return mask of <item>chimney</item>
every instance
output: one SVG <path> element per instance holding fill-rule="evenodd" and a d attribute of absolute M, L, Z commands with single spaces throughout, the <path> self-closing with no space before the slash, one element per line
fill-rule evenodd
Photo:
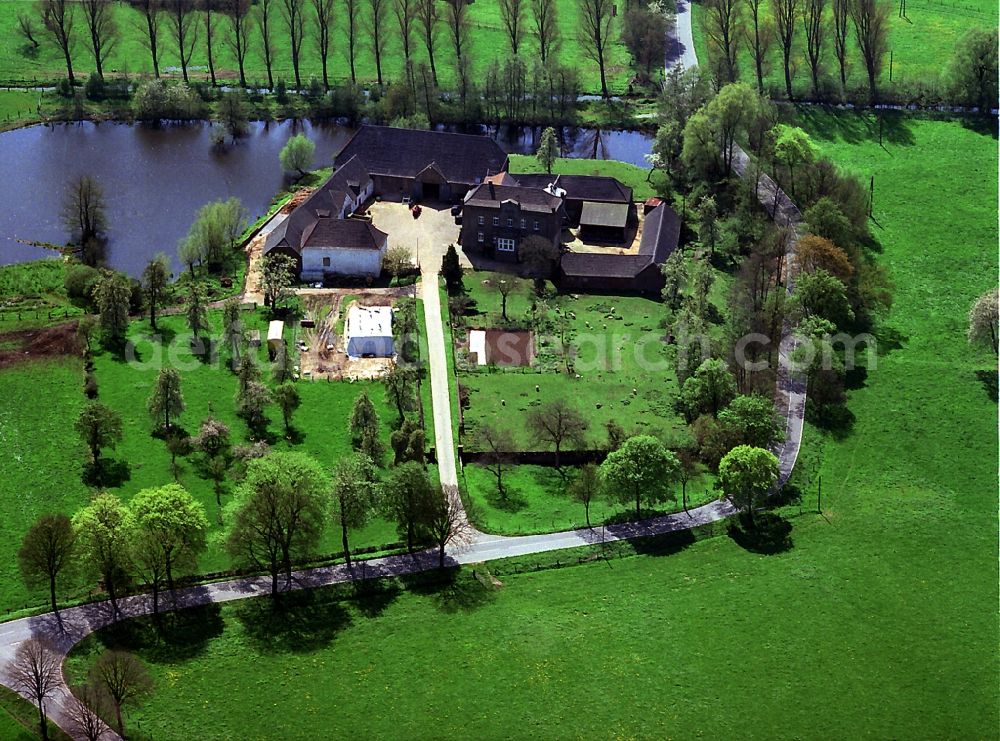
<path fill-rule="evenodd" d="M 492 200 L 496 200 L 495 189 L 494 184 L 492 180 L 488 183 L 489 189 L 490 199 Z"/>

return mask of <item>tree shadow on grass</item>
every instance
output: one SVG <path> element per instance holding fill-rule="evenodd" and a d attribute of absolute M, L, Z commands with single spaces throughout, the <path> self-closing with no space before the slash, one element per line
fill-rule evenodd
<path fill-rule="evenodd" d="M 448 569 L 417 573 L 401 576 L 400 580 L 408 591 L 419 595 L 431 597 L 438 609 L 445 613 L 470 612 L 494 601 L 497 588 L 483 583 L 474 577 L 472 573 L 458 568 Z"/>
<path fill-rule="evenodd" d="M 144 659 L 156 663 L 175 663 L 189 660 L 202 653 L 212 640 L 222 635 L 224 627 L 220 606 L 215 603 L 140 617 L 116 623 L 104 629 L 97 634 L 99 642 L 106 648 L 127 650 L 141 654 Z M 169 597 L 165 595 L 161 598 L 166 603 Z"/>
<path fill-rule="evenodd" d="M 495 509 L 510 513 L 516 513 L 528 508 L 528 503 L 527 498 L 517 489 L 509 485 L 505 485 L 503 496 L 494 488 L 486 495 L 486 499 L 490 506 Z"/>
<path fill-rule="evenodd" d="M 998 375 L 996 370 L 978 370 L 975 375 L 982 385 L 985 392 L 992 402 L 998 403 Z"/>
<path fill-rule="evenodd" d="M 730 538 L 743 548 L 751 552 L 766 555 L 774 555 L 788 551 L 793 547 L 792 532 L 792 524 L 779 514 L 772 512 L 762 512 L 755 515 L 754 526 L 750 525 L 749 520 L 745 515 L 741 515 L 730 523 L 728 527 L 728 534 Z"/>
<path fill-rule="evenodd" d="M 402 590 L 396 582 L 386 579 L 365 579 L 353 583 L 353 597 L 356 607 L 365 617 L 372 618 L 380 616 L 398 597 Z"/>
<path fill-rule="evenodd" d="M 969 115 L 960 117 L 963 127 L 984 135 L 990 136 L 994 139 L 998 138 L 997 118 L 990 116 L 979 116 Z"/>
<path fill-rule="evenodd" d="M 247 599 L 234 608 L 234 615 L 241 624 L 251 644 L 261 653 L 304 653 L 324 648 L 331 643 L 337 633 L 351 624 L 350 615 L 341 603 L 341 597 L 337 594 L 328 594 L 321 590 L 305 590 L 293 592 L 280 593 L 276 599 L 262 598 Z"/>
<path fill-rule="evenodd" d="M 89 487 L 110 488 L 118 488 L 131 479 L 131 468 L 127 461 L 114 459 L 106 457 L 101 457 L 96 464 L 89 462 L 84 465 L 82 475 L 83 483 Z"/>

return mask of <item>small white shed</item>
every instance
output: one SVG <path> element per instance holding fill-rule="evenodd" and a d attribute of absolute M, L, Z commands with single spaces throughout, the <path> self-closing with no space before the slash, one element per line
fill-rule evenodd
<path fill-rule="evenodd" d="M 350 308 L 345 325 L 347 355 L 354 358 L 367 357 L 391 357 L 394 352 L 392 321 L 392 308 L 387 306 L 367 307 L 354 305 Z"/>
<path fill-rule="evenodd" d="M 269 353 L 276 353 L 281 349 L 283 342 L 283 336 L 284 322 L 280 320 L 273 320 L 268 324 L 267 345 Z"/>

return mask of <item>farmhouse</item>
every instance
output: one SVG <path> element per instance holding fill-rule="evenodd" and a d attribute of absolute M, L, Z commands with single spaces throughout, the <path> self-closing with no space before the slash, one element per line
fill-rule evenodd
<path fill-rule="evenodd" d="M 482 183 L 486 176 L 506 170 L 508 158 L 496 142 L 484 136 L 366 125 L 359 129 L 336 157 L 334 163 L 337 168 L 355 158 L 365 163 L 367 173 L 374 182 L 374 192 L 386 200 L 400 200 L 405 197 L 420 201 L 458 202 L 471 188 Z"/>
<path fill-rule="evenodd" d="M 343 163 L 325 183 L 318 188 L 267 236 L 263 251 L 265 255 L 273 253 L 286 254 L 295 261 L 296 271 L 303 281 L 320 281 L 336 276 L 377 277 L 381 270 L 382 259 L 386 252 L 388 235 L 363 220 L 349 218 L 373 193 L 374 183 L 359 160 L 352 158 Z"/>
<path fill-rule="evenodd" d="M 585 208 L 589 203 L 593 209 L 597 204 L 617 204 L 628 208 L 632 206 L 633 193 L 631 188 L 623 184 L 614 177 L 581 175 L 552 175 L 540 173 L 514 175 L 518 184 L 524 187 L 550 189 L 561 193 L 569 225 L 573 227 L 585 226 L 587 222 L 583 220 Z"/>
<path fill-rule="evenodd" d="M 353 358 L 368 357 L 391 357 L 394 351 L 392 321 L 392 310 L 389 306 L 366 307 L 355 305 L 350 308 L 345 325 L 346 349 L 348 356 Z"/>
<path fill-rule="evenodd" d="M 515 184 L 496 184 L 492 180 L 467 192 L 463 207 L 463 220 L 460 242 L 466 252 L 477 252 L 494 259 L 517 262 L 519 258 L 519 246 L 526 237 L 536 235 L 558 246 L 565 215 L 562 199 L 549 190 L 523 187 Z"/>

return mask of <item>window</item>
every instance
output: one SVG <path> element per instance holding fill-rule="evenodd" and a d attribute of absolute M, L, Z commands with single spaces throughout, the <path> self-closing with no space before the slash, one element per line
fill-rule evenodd
<path fill-rule="evenodd" d="M 520 221 L 520 227 L 522 230 L 526 229 L 526 219 L 522 218 Z"/>
<path fill-rule="evenodd" d="M 513 225 L 513 219 L 511 218 L 507 218 L 507 227 L 512 227 Z"/>
<path fill-rule="evenodd" d="M 330 267 L 331 263 L 331 258 L 329 257 L 323 257 L 322 260 L 323 267 Z"/>
<path fill-rule="evenodd" d="M 537 232 L 540 228 L 540 225 L 538 220 L 534 220 L 533 225 L 533 230 Z"/>
<path fill-rule="evenodd" d="M 482 226 L 485 222 L 485 218 L 483 215 L 479 215 L 481 216 L 478 216 L 478 225 Z"/>
<path fill-rule="evenodd" d="M 498 251 L 507 252 L 514 252 L 515 248 L 515 242 L 513 239 L 505 238 L 498 238 L 496 246 Z"/>
<path fill-rule="evenodd" d="M 492 222 L 493 222 L 493 226 L 499 226 L 499 218 L 498 216 L 494 216 Z"/>
<path fill-rule="evenodd" d="M 484 233 L 480 231 L 477 235 L 477 240 L 480 244 L 484 242 Z"/>

